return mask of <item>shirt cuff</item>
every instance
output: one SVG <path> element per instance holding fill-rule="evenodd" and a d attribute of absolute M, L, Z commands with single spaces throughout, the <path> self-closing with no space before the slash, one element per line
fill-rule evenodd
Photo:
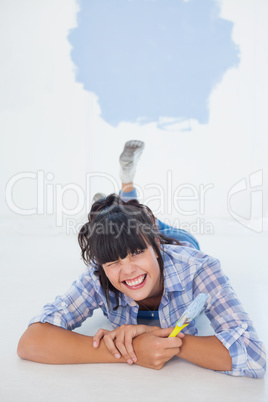
<path fill-rule="evenodd" d="M 66 321 L 64 317 L 64 313 L 68 308 L 68 306 L 66 302 L 59 297 L 57 297 L 54 303 L 50 303 L 45 305 L 39 314 L 33 317 L 30 321 L 28 325 L 29 326 L 34 323 L 41 322 L 41 323 L 45 323 L 46 322 L 65 329 L 69 329 Z"/>
<path fill-rule="evenodd" d="M 232 371 L 220 371 L 223 373 L 229 374 L 235 376 L 239 376 L 243 375 L 243 373 L 246 367 L 247 361 L 247 352 L 246 347 L 244 343 L 240 341 L 241 336 L 243 335 L 248 327 L 248 323 L 242 323 L 240 326 L 233 329 L 226 330 L 216 334 L 215 335 L 222 343 L 229 352 L 232 359 Z"/>
<path fill-rule="evenodd" d="M 37 316 L 31 319 L 28 325 L 29 326 L 34 323 L 40 322 L 42 323 L 46 323 L 46 322 L 59 327 L 66 329 L 68 329 L 65 322 L 62 318 L 63 317 L 58 316 L 40 315 L 41 316 Z"/>

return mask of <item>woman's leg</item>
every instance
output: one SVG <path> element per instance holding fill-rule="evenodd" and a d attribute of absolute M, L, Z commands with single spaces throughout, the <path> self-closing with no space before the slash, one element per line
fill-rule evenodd
<path fill-rule="evenodd" d="M 130 141 L 125 144 L 124 149 L 119 159 L 120 165 L 120 177 L 122 181 L 122 189 L 120 192 L 120 197 L 125 201 L 132 199 L 137 199 L 137 193 L 133 183 L 133 181 L 135 174 L 137 163 L 144 148 L 144 143 L 140 141 Z M 191 234 L 184 230 L 174 228 L 164 223 L 157 219 L 158 224 L 160 232 L 168 237 L 174 238 L 180 241 L 187 241 L 196 248 L 199 249 L 199 245 L 196 239 Z"/>
<path fill-rule="evenodd" d="M 120 156 L 119 160 L 120 164 L 120 176 L 122 183 L 122 189 L 120 192 L 120 197 L 125 201 L 132 199 L 137 199 L 137 193 L 133 183 L 134 178 L 138 161 L 141 155 L 144 148 L 144 142 L 140 141 L 132 140 L 134 141 L 129 141 L 125 144 L 124 149 Z M 190 243 L 194 248 L 200 249 L 197 240 L 190 233 L 186 231 L 181 229 L 177 229 L 170 226 L 157 219 L 159 229 L 162 234 L 180 241 L 186 241 Z M 95 199 L 105 198 L 105 194 L 99 193 L 94 196 Z"/>
<path fill-rule="evenodd" d="M 133 186 L 133 181 L 136 171 L 136 167 L 145 145 L 144 142 L 136 140 L 132 140 L 125 143 L 124 149 L 119 158 L 120 166 L 120 171 L 119 173 L 122 184 L 126 186 L 130 184 Z"/>
<path fill-rule="evenodd" d="M 119 174 L 122 182 L 122 189 L 120 192 L 120 197 L 125 201 L 132 199 L 137 199 L 137 193 L 133 183 L 134 178 L 136 171 L 136 166 L 144 148 L 144 142 L 136 140 L 132 140 L 125 143 L 124 149 L 120 156 L 119 160 L 120 164 L 120 170 Z"/>
<path fill-rule="evenodd" d="M 198 242 L 194 236 L 185 230 L 176 228 L 173 227 L 168 225 L 157 219 L 160 232 L 161 233 L 168 237 L 170 237 L 180 241 L 186 241 L 190 243 L 193 247 L 199 250 L 200 250 L 200 247 Z"/>

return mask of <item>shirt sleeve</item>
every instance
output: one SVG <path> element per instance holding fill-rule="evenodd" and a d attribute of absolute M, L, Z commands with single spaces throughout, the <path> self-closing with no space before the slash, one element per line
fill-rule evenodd
<path fill-rule="evenodd" d="M 53 303 L 49 303 L 44 306 L 40 313 L 32 318 L 29 323 L 28 326 L 34 323 L 39 322 L 45 323 L 45 322 L 67 329 L 72 330 L 80 326 L 85 319 L 93 315 L 93 311 L 101 306 L 100 298 L 92 285 L 92 279 L 88 273 L 84 273 L 78 280 L 73 282 L 69 290 L 61 296 L 56 297 Z"/>
<path fill-rule="evenodd" d="M 194 298 L 200 293 L 208 293 L 209 296 L 205 310 L 205 313 L 210 321 L 216 336 L 229 351 L 232 359 L 232 371 L 221 371 L 224 373 L 235 376 L 245 376 L 257 378 L 262 378 L 266 370 L 266 354 L 264 345 L 259 339 L 252 322 L 242 306 L 229 282 L 229 278 L 223 274 L 219 260 L 209 256 L 205 261 L 195 275 L 194 280 Z"/>

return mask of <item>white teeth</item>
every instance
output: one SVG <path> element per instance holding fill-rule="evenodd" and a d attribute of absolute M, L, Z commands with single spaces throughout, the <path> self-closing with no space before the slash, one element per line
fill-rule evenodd
<path fill-rule="evenodd" d="M 133 281 L 125 281 L 128 286 L 136 286 L 142 283 L 145 277 L 145 275 L 141 276 L 137 279 Z"/>

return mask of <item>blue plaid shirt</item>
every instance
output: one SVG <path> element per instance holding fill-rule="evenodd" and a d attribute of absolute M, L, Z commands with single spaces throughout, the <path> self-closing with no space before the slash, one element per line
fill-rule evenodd
<path fill-rule="evenodd" d="M 208 293 L 209 297 L 205 307 L 205 313 L 210 321 L 216 336 L 229 351 L 232 358 L 232 370 L 221 372 L 235 376 L 246 376 L 258 378 L 263 377 L 266 369 L 266 356 L 263 343 L 259 340 L 253 324 L 248 315 L 244 310 L 229 282 L 228 277 L 222 272 L 219 260 L 191 247 L 172 245 L 165 245 L 162 254 L 164 261 L 164 291 L 159 308 L 159 317 L 161 328 L 175 326 L 176 322 L 195 297 L 200 293 Z M 114 293 L 110 291 L 110 308 L 108 308 L 104 292 L 97 277 L 94 273 L 94 267 L 89 266 L 79 279 L 73 283 L 69 290 L 61 296 L 57 296 L 54 302 L 45 305 L 39 315 L 33 317 L 29 324 L 37 322 L 47 322 L 60 327 L 71 330 L 80 326 L 85 319 L 92 316 L 94 309 L 101 308 L 104 314 L 115 328 L 124 324 L 137 324 L 137 318 L 139 307 L 130 297 L 120 293 L 119 306 L 116 310 L 112 310 L 117 305 Z M 194 319 L 182 332 L 193 335 L 199 334 Z"/>

